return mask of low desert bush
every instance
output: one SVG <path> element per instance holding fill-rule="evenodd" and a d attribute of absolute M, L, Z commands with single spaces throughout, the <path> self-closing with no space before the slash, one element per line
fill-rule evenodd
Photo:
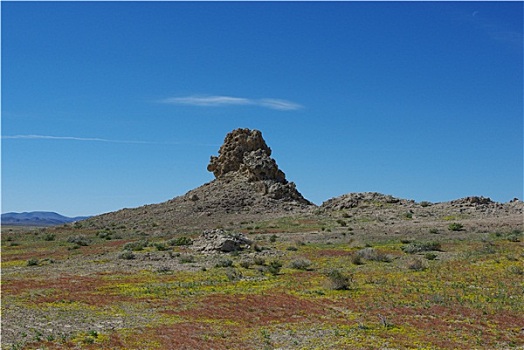
<path fill-rule="evenodd" d="M 185 246 L 190 245 L 193 243 L 191 239 L 188 237 L 182 236 L 180 237 L 174 238 L 167 241 L 167 244 L 171 246 Z"/>
<path fill-rule="evenodd" d="M 230 267 L 226 269 L 226 277 L 227 277 L 229 281 L 237 281 L 241 279 L 242 279 L 243 275 L 240 272 L 233 268 Z"/>
<path fill-rule="evenodd" d="M 342 272 L 336 269 L 332 269 L 325 274 L 328 278 L 328 287 L 333 290 L 347 290 L 351 289 L 354 282 L 352 275 L 342 273 Z"/>
<path fill-rule="evenodd" d="M 294 269 L 303 270 L 308 270 L 310 267 L 312 263 L 310 260 L 303 258 L 293 260 L 290 264 L 290 267 Z"/>
<path fill-rule="evenodd" d="M 347 225 L 346 221 L 342 220 L 343 219 L 339 219 L 336 221 L 340 226 L 344 227 L 348 226 Z"/>
<path fill-rule="evenodd" d="M 280 272 L 281 267 L 283 266 L 281 262 L 277 260 L 274 260 L 270 262 L 268 266 L 268 271 L 273 275 L 278 275 Z"/>
<path fill-rule="evenodd" d="M 364 263 L 361 256 L 358 254 L 356 253 L 351 255 L 351 262 L 356 265 L 363 265 Z"/>
<path fill-rule="evenodd" d="M 520 242 L 520 239 L 523 235 L 522 231 L 518 230 L 513 230 L 507 237 L 508 241 L 516 243 L 516 242 Z"/>
<path fill-rule="evenodd" d="M 161 266 L 156 269 L 157 274 L 158 273 L 168 273 L 172 271 L 172 269 L 168 266 Z"/>
<path fill-rule="evenodd" d="M 56 237 L 56 235 L 51 233 L 47 233 L 43 236 L 43 240 L 46 241 L 54 241 Z"/>
<path fill-rule="evenodd" d="M 510 274 L 513 274 L 521 276 L 524 275 L 524 269 L 522 267 L 514 265 L 512 265 L 508 267 L 507 270 Z"/>
<path fill-rule="evenodd" d="M 29 266 L 37 266 L 39 264 L 39 260 L 35 258 L 30 258 L 32 259 L 27 260 L 26 265 Z"/>
<path fill-rule="evenodd" d="M 426 267 L 424 263 L 421 259 L 417 257 L 410 260 L 407 265 L 408 269 L 415 271 L 421 271 L 426 269 Z"/>
<path fill-rule="evenodd" d="M 226 258 L 221 260 L 216 263 L 215 267 L 219 268 L 220 267 L 229 267 L 233 266 L 233 261 L 230 259 L 229 259 Z"/>
<path fill-rule="evenodd" d="M 393 258 L 390 255 L 372 248 L 365 248 L 360 250 L 355 254 L 357 255 L 364 259 L 372 261 L 385 262 L 391 262 Z"/>
<path fill-rule="evenodd" d="M 255 265 L 259 265 L 261 266 L 265 265 L 265 259 L 262 257 L 255 257 L 254 259 L 254 263 Z"/>
<path fill-rule="evenodd" d="M 453 222 L 448 225 L 448 230 L 453 231 L 462 231 L 463 229 L 463 225 L 459 223 Z"/>
<path fill-rule="evenodd" d="M 96 235 L 100 238 L 108 240 L 111 240 L 113 238 L 111 234 L 111 232 L 105 231 L 100 231 L 99 233 L 98 231 Z"/>
<path fill-rule="evenodd" d="M 148 244 L 147 240 L 138 240 L 140 241 L 130 242 L 126 243 L 123 247 L 123 250 L 138 251 L 140 251 L 144 249 Z"/>
<path fill-rule="evenodd" d="M 153 246 L 159 251 L 163 251 L 167 250 L 166 244 L 163 242 L 157 242 L 153 243 Z"/>
<path fill-rule="evenodd" d="M 118 255 L 119 259 L 130 260 L 135 259 L 135 255 L 132 251 L 128 250 L 126 250 Z"/>
<path fill-rule="evenodd" d="M 90 240 L 86 237 L 83 235 L 80 235 L 76 236 L 70 236 L 67 240 L 68 243 L 72 243 L 77 245 L 80 246 L 87 246 L 90 244 Z"/>
<path fill-rule="evenodd" d="M 434 253 L 426 253 L 425 256 L 426 259 L 429 260 L 435 260 L 437 257 L 438 256 Z"/>
<path fill-rule="evenodd" d="M 412 254 L 429 251 L 440 251 L 441 247 L 440 243 L 438 242 L 430 241 L 432 242 L 414 242 L 410 244 L 406 245 L 401 248 L 405 253 Z"/>
<path fill-rule="evenodd" d="M 239 263 L 239 264 L 242 268 L 249 269 L 250 265 L 251 267 L 252 262 L 248 260 L 244 260 Z"/>
<path fill-rule="evenodd" d="M 191 263 L 195 262 L 195 259 L 193 255 L 187 254 L 185 254 L 180 256 L 179 261 L 181 263 Z"/>

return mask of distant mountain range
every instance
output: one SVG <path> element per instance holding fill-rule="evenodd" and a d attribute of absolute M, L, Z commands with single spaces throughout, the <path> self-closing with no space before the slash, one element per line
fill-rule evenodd
<path fill-rule="evenodd" d="M 64 216 L 54 212 L 35 211 L 33 212 L 29 212 L 17 213 L 13 212 L 1 214 L 1 221 L 2 225 L 36 226 L 51 226 L 83 220 L 89 218 L 89 216 L 69 217 Z"/>

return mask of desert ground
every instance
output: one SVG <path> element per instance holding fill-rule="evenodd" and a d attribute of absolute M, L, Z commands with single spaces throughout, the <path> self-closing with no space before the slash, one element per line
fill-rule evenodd
<path fill-rule="evenodd" d="M 48 228 L 2 226 L 2 349 L 524 349 L 524 249 L 523 201 L 516 199 L 502 204 L 477 195 L 442 203 L 419 202 L 371 192 L 346 194 L 315 205 L 306 200 L 279 170 L 260 136 L 249 130 L 241 129 L 227 136 L 219 157 L 212 157 L 209 168 L 217 179 L 167 202 L 109 213 L 82 221 Z"/>

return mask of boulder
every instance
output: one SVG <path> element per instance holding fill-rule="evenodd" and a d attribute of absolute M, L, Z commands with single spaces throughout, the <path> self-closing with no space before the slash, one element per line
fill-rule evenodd
<path fill-rule="evenodd" d="M 204 252 L 229 252 L 238 251 L 249 247 L 253 242 L 250 240 L 241 233 L 230 233 L 220 229 L 216 229 L 214 230 L 207 230 L 203 232 L 199 239 L 196 240 L 193 245 L 194 249 Z"/>

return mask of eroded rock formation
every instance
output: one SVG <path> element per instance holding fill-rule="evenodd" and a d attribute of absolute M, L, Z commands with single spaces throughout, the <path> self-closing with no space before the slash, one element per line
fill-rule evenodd
<path fill-rule="evenodd" d="M 227 174 L 233 172 L 246 176 L 249 181 L 271 180 L 285 184 L 286 182 L 285 175 L 278 167 L 274 159 L 271 158 L 271 149 L 268 147 L 259 130 L 241 129 L 236 129 L 227 135 L 223 144 L 218 151 L 219 157 L 212 156 L 207 169 L 213 173 L 217 179 L 223 178 Z"/>
<path fill-rule="evenodd" d="M 241 129 L 236 129 L 227 135 L 223 144 L 218 151 L 219 156 L 212 156 L 207 169 L 213 173 L 217 180 L 224 180 L 228 181 L 232 178 L 244 178 L 249 182 L 253 183 L 258 192 L 273 199 L 278 199 L 298 201 L 304 203 L 309 203 L 297 190 L 294 183 L 286 180 L 285 175 L 278 167 L 275 160 L 271 156 L 271 149 L 268 147 L 259 130 Z"/>

